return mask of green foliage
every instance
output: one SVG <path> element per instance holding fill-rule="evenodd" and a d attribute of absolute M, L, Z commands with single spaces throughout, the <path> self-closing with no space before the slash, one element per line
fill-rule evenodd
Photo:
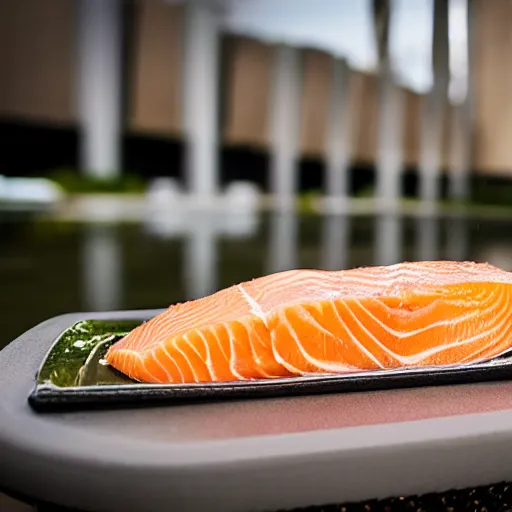
<path fill-rule="evenodd" d="M 299 194 L 298 199 L 298 209 L 299 213 L 303 214 L 307 214 L 315 212 L 314 202 L 322 197 L 322 192 L 317 190 L 312 190 Z"/>
<path fill-rule="evenodd" d="M 471 202 L 480 205 L 487 205 L 512 207 L 512 181 L 492 182 L 483 179 L 473 185 L 471 195 L 472 195 Z"/>
<path fill-rule="evenodd" d="M 373 185 L 367 185 L 359 190 L 355 195 L 355 197 L 360 198 L 370 198 L 374 196 L 375 190 Z"/>
<path fill-rule="evenodd" d="M 78 194 L 97 193 L 118 193 L 135 194 L 144 193 L 146 182 L 143 177 L 132 173 L 121 173 L 118 178 L 107 180 L 92 178 L 75 169 L 58 169 L 47 176 L 60 185 L 66 192 Z M 512 181 L 501 180 L 497 181 L 478 177 L 471 183 L 471 197 L 461 203 L 467 206 L 477 205 L 512 207 Z M 299 210 L 303 213 L 309 213 L 314 210 L 314 201 L 322 197 L 322 190 L 312 190 L 299 193 Z M 368 185 L 356 193 L 355 198 L 371 198 L 374 193 L 374 185 Z M 417 197 L 401 198 L 408 203 L 418 201 Z M 448 199 L 441 202 L 452 205 L 460 202 Z"/>
<path fill-rule="evenodd" d="M 451 198 L 441 199 L 439 204 L 447 206 L 463 206 L 467 207 L 478 206 L 512 207 L 512 181 L 508 181 L 492 182 L 478 177 L 471 185 L 471 190 L 470 197 L 461 200 Z M 376 188 L 372 185 L 368 185 L 359 191 L 354 197 L 359 198 L 370 198 L 374 196 Z M 416 196 L 404 196 L 399 199 L 402 204 L 414 204 L 418 202 L 420 198 Z"/>
<path fill-rule="evenodd" d="M 48 178 L 60 185 L 66 192 L 83 194 L 90 193 L 126 193 L 131 194 L 144 192 L 146 184 L 143 178 L 137 175 L 128 173 L 121 173 L 118 178 L 110 179 L 104 179 L 92 178 L 77 170 L 71 169 L 59 169 L 49 174 Z"/>

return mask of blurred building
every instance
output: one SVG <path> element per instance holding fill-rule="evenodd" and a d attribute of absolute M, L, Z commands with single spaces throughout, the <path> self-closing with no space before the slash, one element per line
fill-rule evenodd
<path fill-rule="evenodd" d="M 84 87 L 92 88 L 95 82 L 84 75 L 84 55 L 79 52 L 83 41 L 80 2 L 72 0 L 7 0 L 0 3 L 0 128 L 5 149 L 0 157 L 0 174 L 34 174 L 60 167 L 78 167 L 82 162 L 79 138 L 87 121 L 80 101 L 95 90 L 83 91 Z M 181 144 L 183 137 L 187 88 L 184 68 L 186 15 L 183 1 L 134 0 L 119 3 L 118 26 L 106 48 L 114 62 L 120 62 L 118 82 L 119 96 L 96 106 L 119 118 L 119 125 L 104 126 L 110 118 L 100 112 L 96 121 L 104 130 L 106 142 L 119 131 L 119 148 L 109 149 L 120 154 L 109 157 L 124 169 L 145 174 L 179 175 L 183 158 Z M 512 115 L 508 97 L 512 83 L 510 24 L 512 20 L 512 3 L 501 0 L 471 0 L 474 20 L 471 30 L 470 74 L 471 108 L 470 140 L 472 169 L 475 173 L 493 176 L 512 176 L 512 152 L 508 149 L 512 131 Z M 219 46 L 218 72 L 212 79 L 217 87 L 218 143 L 230 151 L 251 153 L 242 170 L 237 163 L 224 162 L 221 172 L 253 179 L 269 147 L 273 61 L 277 45 L 251 36 L 234 34 L 221 28 Z M 301 81 L 299 103 L 299 152 L 302 160 L 321 163 L 325 157 L 333 57 L 323 49 L 307 47 L 300 49 Z M 349 155 L 351 164 L 361 167 L 374 165 L 377 157 L 377 132 L 379 99 L 377 74 L 351 69 L 349 80 Z M 420 155 L 422 106 L 426 95 L 397 84 L 401 99 L 403 165 L 411 170 L 418 167 Z M 440 156 L 442 171 L 457 165 L 457 148 L 461 143 L 465 127 L 457 113 L 461 106 L 451 103 L 444 112 Z M 307 172 L 318 173 L 313 164 Z M 314 176 L 309 182 L 315 186 L 318 182 Z M 108 69 L 108 54 L 103 65 Z M 229 2 L 219 8 L 229 9 Z"/>

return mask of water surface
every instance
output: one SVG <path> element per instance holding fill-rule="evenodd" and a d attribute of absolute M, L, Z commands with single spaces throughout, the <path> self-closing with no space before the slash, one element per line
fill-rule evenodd
<path fill-rule="evenodd" d="M 0 218 L 0 348 L 34 325 L 58 314 L 80 311 L 155 308 L 201 296 L 221 288 L 271 272 L 299 267 L 340 269 L 373 264 L 389 264 L 404 260 L 446 259 L 488 261 L 507 270 L 512 270 L 512 220 L 493 219 L 380 216 L 335 216 L 276 214 L 262 214 L 254 218 L 217 219 L 211 216 L 197 219 L 185 229 L 153 223 L 117 224 L 85 224 L 36 222 L 27 217 Z"/>

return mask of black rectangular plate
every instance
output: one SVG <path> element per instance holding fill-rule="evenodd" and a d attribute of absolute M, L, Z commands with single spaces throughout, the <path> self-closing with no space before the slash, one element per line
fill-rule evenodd
<path fill-rule="evenodd" d="M 101 362 L 102 355 L 110 344 L 142 322 L 138 320 L 85 320 L 74 325 L 62 333 L 55 341 L 46 355 L 37 373 L 35 386 L 29 396 L 29 404 L 37 411 L 60 411 L 68 409 L 112 408 L 118 406 L 140 407 L 161 404 L 181 404 L 195 402 L 209 402 L 230 399 L 252 399 L 314 394 L 371 391 L 430 386 L 465 384 L 512 379 L 512 352 L 497 357 L 490 361 L 473 364 L 388 370 L 364 371 L 346 374 L 323 374 L 277 379 L 189 384 L 146 384 L 133 381 Z"/>

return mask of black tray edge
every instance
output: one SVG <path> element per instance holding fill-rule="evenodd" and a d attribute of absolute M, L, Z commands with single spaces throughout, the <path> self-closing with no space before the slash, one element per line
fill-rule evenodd
<path fill-rule="evenodd" d="M 296 377 L 276 382 L 272 381 L 179 385 L 155 385 L 147 384 L 124 386 L 101 386 L 86 388 L 61 388 L 46 386 L 35 386 L 28 398 L 29 403 L 35 411 L 46 412 L 88 408 L 137 407 L 161 404 L 178 405 L 189 403 L 214 402 L 218 401 L 271 398 L 317 394 L 362 392 L 449 385 L 459 385 L 499 381 L 512 379 L 512 360 L 504 364 L 491 366 L 478 366 L 408 371 L 370 376 L 352 375 L 330 375 L 311 378 Z"/>

